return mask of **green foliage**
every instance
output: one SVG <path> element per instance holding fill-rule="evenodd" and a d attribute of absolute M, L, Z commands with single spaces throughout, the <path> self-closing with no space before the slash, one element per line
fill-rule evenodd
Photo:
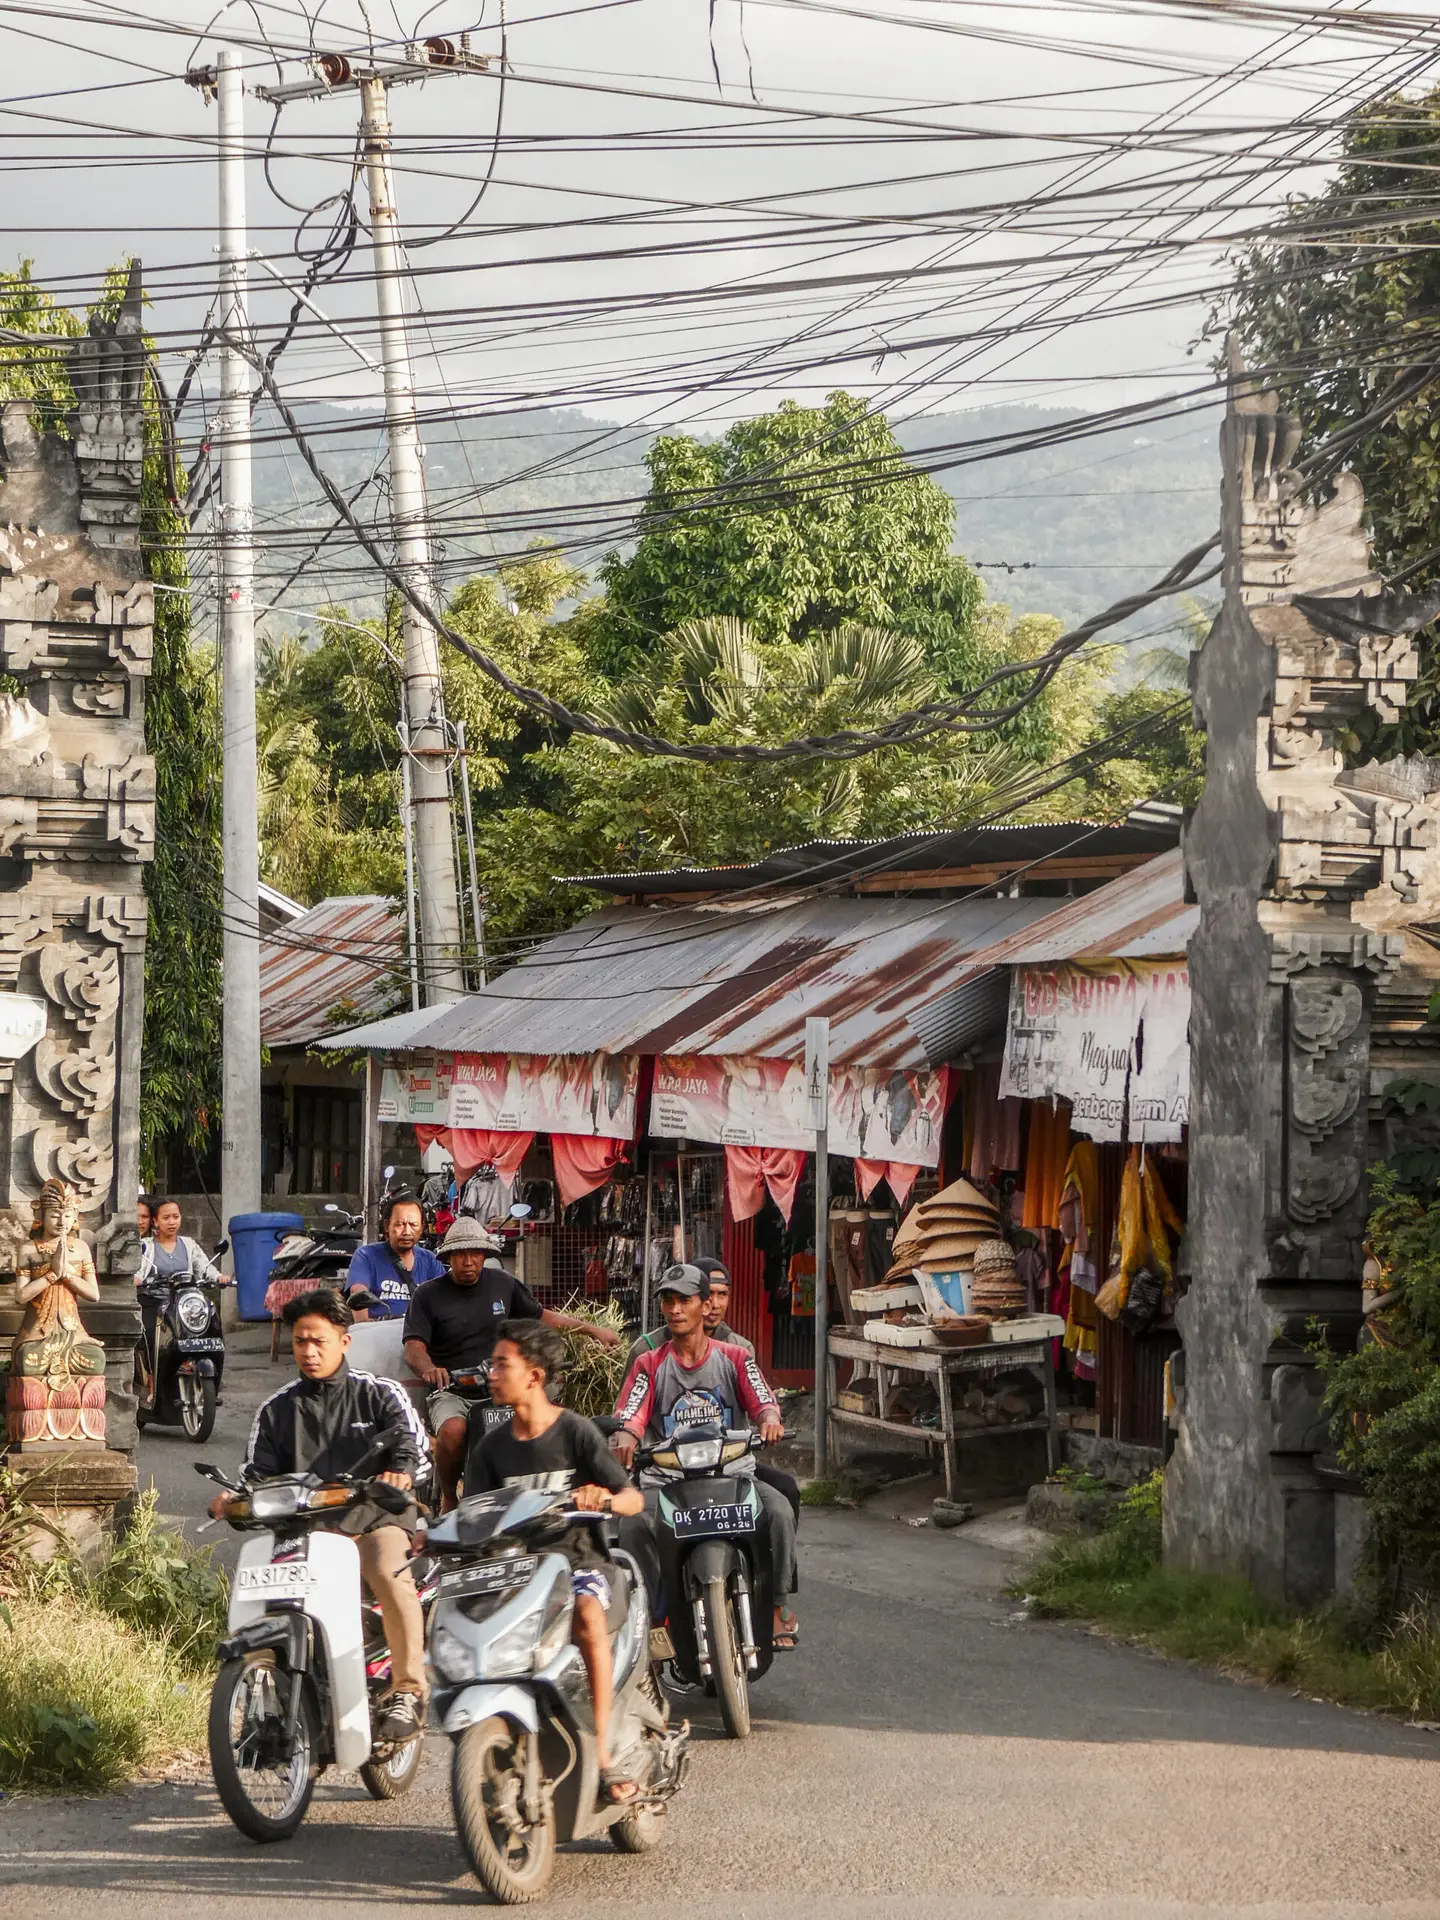
<path fill-rule="evenodd" d="M 1083 1618 L 1169 1654 L 1353 1706 L 1414 1718 L 1440 1717 L 1440 1636 L 1422 1615 L 1411 1614 L 1384 1631 L 1362 1613 L 1336 1605 L 1314 1614 L 1294 1615 L 1271 1603 L 1240 1579 L 1189 1572 L 1163 1564 L 1161 1553 L 1162 1474 L 1157 1473 L 1128 1493 L 1096 1538 L 1062 1540 L 1045 1552 L 1011 1589 L 1041 1618 Z"/>
<path fill-rule="evenodd" d="M 1440 297 L 1440 223 L 1434 216 L 1434 153 L 1440 122 L 1440 90 L 1375 102 L 1350 121 L 1343 136 L 1343 162 L 1319 195 L 1295 200 L 1271 238 L 1242 260 L 1230 318 L 1253 364 L 1284 368 L 1287 396 L 1314 439 L 1353 423 L 1375 407 L 1394 378 L 1435 351 L 1435 316 Z M 1389 572 L 1440 547 L 1440 380 L 1432 380 L 1358 443 L 1350 461 L 1364 483 L 1377 562 Z M 1397 724 L 1383 729 L 1373 714 L 1357 721 L 1351 752 L 1435 751 L 1440 731 L 1440 656 L 1432 641 L 1422 645 L 1422 671 Z M 1438 577 L 1433 558 L 1406 583 L 1417 588 Z"/>
<path fill-rule="evenodd" d="M 1382 1337 L 1341 1355 L 1323 1350 L 1318 1358 L 1327 1378 L 1327 1407 L 1337 1415 L 1340 1460 L 1366 1487 L 1374 1536 L 1383 1558 L 1392 1565 L 1400 1564 L 1432 1590 L 1440 1592 L 1440 1202 L 1403 1190 L 1399 1169 L 1389 1166 L 1372 1169 L 1372 1210 L 1368 1232 L 1372 1252 L 1386 1271 L 1395 1299 L 1385 1310 Z"/>
<path fill-rule="evenodd" d="M 951 552 L 955 505 L 936 483 L 917 473 L 895 480 L 906 459 L 884 418 L 850 395 L 834 393 L 823 408 L 808 409 L 786 401 L 776 412 L 736 424 L 710 445 L 681 434 L 657 439 L 647 456 L 651 482 L 644 512 L 651 525 L 628 557 L 612 552 L 600 567 L 606 601 L 590 635 L 591 656 L 603 672 L 619 680 L 686 622 L 726 614 L 746 622 L 762 646 L 853 623 L 897 628 L 921 640 L 939 682 L 949 689 L 975 679 L 983 657 L 972 636 L 983 593 L 974 572 Z"/>
<path fill-rule="evenodd" d="M 164 1641 L 174 1658 L 188 1671 L 203 1674 L 210 1669 L 227 1621 L 228 1587 L 223 1575 L 214 1567 L 212 1551 L 193 1549 L 178 1530 L 163 1523 L 158 1508 L 158 1492 L 152 1488 L 140 1496 L 128 1526 L 93 1573 L 74 1575 L 80 1596 L 115 1619 Z"/>
<path fill-rule="evenodd" d="M 564 1334 L 567 1356 L 562 1384 L 562 1398 L 564 1406 L 591 1419 L 613 1413 L 625 1380 L 627 1348 L 625 1314 L 614 1300 L 597 1305 L 578 1295 L 567 1301 L 562 1311 L 592 1325 L 610 1329 L 620 1336 L 618 1346 L 605 1347 L 589 1337 L 568 1331 Z"/>
<path fill-rule="evenodd" d="M 0 399 L 29 398 L 35 401 L 34 425 L 37 431 L 68 432 L 66 417 L 74 403 L 64 353 L 23 346 L 0 346 Z M 84 330 L 79 317 L 57 304 L 33 281 L 31 260 L 22 260 L 13 273 L 0 273 L 0 326 L 23 332 L 74 338 Z"/>

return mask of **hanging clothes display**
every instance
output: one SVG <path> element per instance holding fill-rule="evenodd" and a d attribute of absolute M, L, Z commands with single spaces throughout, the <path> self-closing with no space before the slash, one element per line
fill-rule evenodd
<path fill-rule="evenodd" d="M 1122 1320 L 1132 1332 L 1144 1331 L 1174 1299 L 1174 1266 L 1172 1236 L 1177 1240 L 1184 1227 L 1162 1184 L 1154 1155 L 1137 1143 L 1130 1148 L 1123 1172 L 1110 1276 L 1096 1298 L 1097 1309 L 1113 1320 Z"/>
<path fill-rule="evenodd" d="M 966 1094 L 968 1106 L 966 1134 L 969 1178 L 983 1188 L 995 1171 L 1015 1171 L 1021 1167 L 1021 1124 L 1023 1104 L 1019 1098 L 999 1098 L 1000 1065 L 994 1063 L 977 1067 L 969 1073 Z"/>
<path fill-rule="evenodd" d="M 615 1168 L 624 1161 L 631 1150 L 631 1143 L 606 1137 L 551 1134 L 551 1145 L 554 1174 L 562 1208 L 567 1207 L 607 1184 Z"/>
<path fill-rule="evenodd" d="M 1060 1202 L 1070 1155 L 1070 1119 L 1068 1106 L 1062 1102 L 1055 1108 L 1045 1101 L 1030 1104 L 1028 1135 L 1024 1163 L 1024 1200 L 1021 1223 L 1026 1228 L 1037 1231 L 1058 1224 Z"/>
<path fill-rule="evenodd" d="M 1095 1379 L 1098 1323 L 1095 1298 L 1100 1282 L 1096 1264 L 1099 1224 L 1099 1173 L 1095 1142 L 1084 1138 L 1076 1142 L 1066 1167 L 1058 1213 L 1059 1227 L 1066 1246 L 1065 1266 L 1070 1289 L 1064 1345 L 1072 1354 L 1076 1379 Z"/>
<path fill-rule="evenodd" d="M 732 1216 L 737 1221 L 751 1218 L 761 1211 L 767 1189 L 788 1227 L 796 1190 L 807 1157 L 803 1150 L 726 1145 L 725 1149 L 727 1186 Z"/>
<path fill-rule="evenodd" d="M 457 1184 L 463 1184 L 483 1164 L 493 1164 L 500 1173 L 513 1180 L 519 1173 L 521 1165 L 535 1137 L 533 1132 L 506 1132 L 485 1128 L 450 1128 L 449 1142 Z"/>
<path fill-rule="evenodd" d="M 853 1163 L 860 1198 L 868 1202 L 882 1177 L 886 1182 L 897 1207 L 902 1209 L 920 1169 L 917 1165 L 856 1158 Z"/>

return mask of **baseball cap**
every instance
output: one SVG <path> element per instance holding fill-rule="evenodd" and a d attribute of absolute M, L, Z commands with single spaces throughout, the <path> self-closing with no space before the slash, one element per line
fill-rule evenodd
<path fill-rule="evenodd" d="M 501 1237 L 486 1230 L 479 1221 L 468 1215 L 461 1215 L 456 1218 L 446 1234 L 440 1248 L 441 1253 L 454 1253 L 458 1251 L 471 1251 L 498 1252 L 504 1247 Z"/>
<path fill-rule="evenodd" d="M 700 1260 L 696 1263 L 708 1277 L 712 1285 L 720 1284 L 728 1288 L 732 1286 L 731 1276 L 725 1264 L 719 1258 L 709 1257 Z"/>
<path fill-rule="evenodd" d="M 666 1268 L 660 1276 L 658 1292 L 662 1294 L 668 1292 L 687 1297 L 697 1297 L 703 1300 L 709 1297 L 710 1283 L 708 1274 L 697 1265 L 690 1263 L 677 1263 Z"/>

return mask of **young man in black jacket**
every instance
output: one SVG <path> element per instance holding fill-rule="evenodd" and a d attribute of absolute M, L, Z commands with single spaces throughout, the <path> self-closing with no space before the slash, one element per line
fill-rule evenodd
<path fill-rule="evenodd" d="M 323 1287 L 301 1295 L 286 1305 L 282 1315 L 290 1330 L 299 1377 L 263 1402 L 256 1413 L 240 1478 L 247 1484 L 281 1474 L 312 1472 L 323 1480 L 356 1471 L 408 1491 L 430 1478 L 428 1439 L 408 1396 L 396 1382 L 351 1369 L 347 1358 L 353 1314 L 336 1293 Z M 414 1505 L 397 1516 L 367 1502 L 340 1515 L 334 1529 L 356 1537 L 363 1578 L 380 1604 L 392 1658 L 392 1690 L 382 1708 L 376 1731 L 384 1739 L 403 1740 L 421 1731 L 425 1688 L 423 1615 L 408 1564 L 418 1513 Z M 227 1495 L 212 1504 L 212 1512 L 223 1513 Z"/>

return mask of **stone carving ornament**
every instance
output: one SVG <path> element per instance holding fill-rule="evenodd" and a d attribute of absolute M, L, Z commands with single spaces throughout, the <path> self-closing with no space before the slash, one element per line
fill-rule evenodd
<path fill-rule="evenodd" d="M 16 1264 L 15 1300 L 25 1313 L 12 1345 L 7 1400 L 7 1430 L 12 1447 L 81 1440 L 103 1445 L 105 1434 L 105 1350 L 87 1334 L 81 1319 L 78 1301 L 98 1302 L 99 1286 L 93 1262 L 79 1231 L 74 1197 L 63 1181 L 47 1180 L 34 1204 L 34 1220 L 29 1244 L 20 1250 Z"/>

